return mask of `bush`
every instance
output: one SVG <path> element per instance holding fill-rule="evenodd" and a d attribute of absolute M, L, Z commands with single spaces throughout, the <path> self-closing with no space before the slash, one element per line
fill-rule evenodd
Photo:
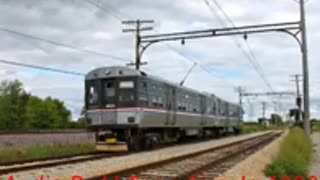
<path fill-rule="evenodd" d="M 294 127 L 296 128 L 291 129 L 288 136 L 284 140 L 281 145 L 279 153 L 273 164 L 267 167 L 265 174 L 270 177 L 271 176 L 276 176 L 281 179 L 281 177 L 288 175 L 292 178 L 300 175 L 301 176 L 308 177 L 308 168 L 310 164 L 312 157 L 312 144 L 308 137 L 305 136 L 304 131 L 300 128 Z"/>

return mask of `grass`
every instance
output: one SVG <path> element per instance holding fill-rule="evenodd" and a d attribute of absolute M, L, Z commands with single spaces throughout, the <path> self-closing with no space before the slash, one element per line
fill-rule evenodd
<path fill-rule="evenodd" d="M 274 176 L 278 177 L 278 179 L 286 175 L 292 178 L 298 176 L 302 176 L 307 178 L 309 171 L 308 172 L 309 167 L 312 157 L 312 143 L 305 135 L 301 128 L 296 127 L 291 129 L 288 136 L 284 140 L 280 146 L 280 150 L 278 155 L 274 162 L 266 168 L 265 174 L 269 177 Z"/>
<path fill-rule="evenodd" d="M 245 133 L 252 133 L 262 131 L 267 130 L 267 128 L 257 123 L 244 123 L 242 127 L 242 132 Z"/>
<path fill-rule="evenodd" d="M 95 145 L 93 144 L 84 144 L 80 145 L 45 145 L 29 147 L 17 148 L 4 149 L 0 150 L 0 163 L 8 163 L 12 162 L 21 161 L 35 160 L 47 158 L 53 158 L 62 156 L 75 155 L 83 154 L 88 153 L 95 152 Z"/>
<path fill-rule="evenodd" d="M 283 125 L 282 126 L 272 125 L 268 127 L 266 127 L 256 122 L 244 122 L 242 128 L 242 133 L 246 133 L 244 134 L 258 132 L 262 131 L 271 130 L 278 130 L 283 129 L 287 126 Z"/>

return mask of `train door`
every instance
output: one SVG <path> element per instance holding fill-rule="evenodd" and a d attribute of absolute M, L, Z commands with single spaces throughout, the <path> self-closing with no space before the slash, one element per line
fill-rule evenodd
<path fill-rule="evenodd" d="M 102 114 L 102 118 L 103 124 L 116 124 L 117 122 L 117 115 L 115 109 L 117 106 L 118 108 L 117 97 L 117 93 L 116 88 L 117 90 L 117 84 L 115 79 L 107 79 L 103 80 L 103 102 L 102 100 L 103 109 L 114 109 L 109 111 L 104 111 Z"/>
<path fill-rule="evenodd" d="M 117 101 L 116 103 L 117 98 L 116 91 L 116 83 L 115 79 L 105 79 L 103 83 L 103 104 L 104 108 L 113 108 L 117 107 Z"/>
<path fill-rule="evenodd" d="M 225 103 L 225 113 L 226 121 L 225 126 L 228 127 L 230 126 L 231 119 L 230 118 L 230 109 L 228 108 L 230 108 L 228 103 Z"/>
<path fill-rule="evenodd" d="M 176 121 L 176 93 L 174 88 L 170 87 L 168 87 L 167 103 L 167 107 L 168 111 L 167 112 L 167 116 L 166 125 L 175 125 Z"/>
<path fill-rule="evenodd" d="M 201 113 L 201 117 L 200 126 L 205 126 L 207 122 L 205 117 L 206 109 L 207 111 L 206 107 L 207 101 L 205 101 L 210 99 L 206 98 L 206 96 L 201 95 L 200 98 Z"/>

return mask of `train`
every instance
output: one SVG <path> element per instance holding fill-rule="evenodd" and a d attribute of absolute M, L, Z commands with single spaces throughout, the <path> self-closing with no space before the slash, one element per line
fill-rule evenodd
<path fill-rule="evenodd" d="M 241 130 L 243 109 L 237 104 L 229 102 L 212 94 L 200 92 L 196 90 L 167 81 L 158 77 L 153 76 L 142 71 L 120 66 L 113 66 L 111 67 L 102 67 L 94 69 L 85 75 L 85 108 L 88 121 L 87 126 L 90 131 L 94 131 L 96 135 L 96 148 L 100 151 L 138 151 L 142 149 L 152 149 L 165 142 L 177 142 L 190 137 L 213 137 L 228 133 L 239 134 Z"/>

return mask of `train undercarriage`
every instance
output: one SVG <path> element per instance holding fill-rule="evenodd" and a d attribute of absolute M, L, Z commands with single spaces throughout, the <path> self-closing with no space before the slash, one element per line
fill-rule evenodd
<path fill-rule="evenodd" d="M 241 130 L 240 127 L 224 128 L 225 127 L 203 128 L 187 128 L 189 129 L 181 128 L 137 128 L 139 127 L 121 128 L 122 127 L 114 129 L 96 129 L 96 150 L 99 152 L 119 152 L 138 151 L 154 149 L 164 144 L 173 143 L 183 142 L 187 140 L 194 139 L 204 139 L 215 138 L 229 134 L 240 134 Z"/>

